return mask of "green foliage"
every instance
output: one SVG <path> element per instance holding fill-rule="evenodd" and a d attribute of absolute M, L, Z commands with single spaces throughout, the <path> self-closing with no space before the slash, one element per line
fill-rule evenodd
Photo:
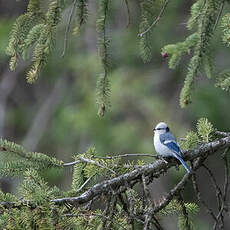
<path fill-rule="evenodd" d="M 10 63 L 10 68 L 12 71 L 15 70 L 17 64 L 18 58 L 22 53 L 24 49 L 24 40 L 26 39 L 27 35 L 31 29 L 32 29 L 35 24 L 43 20 L 43 15 L 40 9 L 40 0 L 30 0 L 27 8 L 27 12 L 19 17 L 16 21 L 12 28 L 10 36 L 8 45 L 6 49 L 6 53 L 10 56 L 11 56 Z"/>
<path fill-rule="evenodd" d="M 3 214 L 0 219 L 0 228 L 3 229 L 54 229 L 54 214 L 52 209 L 52 205 L 50 199 L 57 197 L 61 194 L 59 190 L 55 187 L 54 188 L 50 188 L 45 181 L 41 179 L 37 171 L 33 169 L 28 169 L 24 174 L 24 181 L 19 190 L 21 197 L 22 198 L 15 203 L 18 205 L 19 209 L 16 208 L 11 210 L 3 207 L 1 207 L 1 211 L 3 211 Z M 28 203 L 28 205 L 23 206 L 19 207 L 21 203 Z M 15 199 L 10 198 L 10 201 L 14 201 Z M 6 199 L 3 201 L 7 201 Z"/>
<path fill-rule="evenodd" d="M 212 78 L 214 74 L 214 68 L 213 57 L 211 53 L 211 50 L 209 53 L 208 52 L 204 58 L 203 63 L 204 67 L 204 71 L 206 75 L 208 78 Z"/>
<path fill-rule="evenodd" d="M 147 30 L 149 28 L 153 21 L 156 4 L 155 3 L 154 5 L 155 1 L 149 1 L 141 0 L 140 4 L 141 14 L 140 22 L 139 26 L 139 30 L 140 34 L 141 34 Z M 152 52 L 151 41 L 150 42 L 151 36 L 151 31 L 149 31 L 140 36 L 140 40 L 139 44 L 140 50 L 140 54 L 144 62 L 148 62 L 151 60 L 152 56 Z"/>
<path fill-rule="evenodd" d="M 35 25 L 29 32 L 26 39 L 25 40 L 23 46 L 23 54 L 22 54 L 24 59 L 27 59 L 27 54 L 29 50 L 29 46 L 30 47 L 36 43 L 38 38 L 40 37 L 42 31 L 44 31 L 45 27 L 45 25 L 43 24 L 37 24 L 39 25 Z"/>
<path fill-rule="evenodd" d="M 199 40 L 194 48 L 194 52 L 193 57 L 192 57 L 188 66 L 188 70 L 187 75 L 185 79 L 184 86 L 181 92 L 180 99 L 180 104 L 183 109 L 187 104 L 191 103 L 191 96 L 195 77 L 197 74 L 200 68 L 202 62 L 204 62 L 204 56 L 209 55 L 211 46 L 210 45 L 212 34 L 213 36 L 215 22 L 217 19 L 218 8 L 218 4 L 216 1 L 212 0 L 210 1 L 206 1 L 206 2 L 203 9 L 202 7 L 202 14 L 199 21 L 197 32 L 199 36 Z M 208 76 L 210 75 L 209 72 L 211 72 L 212 71 L 208 71 Z M 209 66 L 211 65 L 206 65 L 206 69 Z M 208 63 L 210 63 L 210 61 L 208 58 Z"/>
<path fill-rule="evenodd" d="M 180 97 L 180 104 L 182 108 L 191 103 L 192 99 L 192 94 L 194 83 L 195 78 L 200 70 L 202 65 L 204 66 L 204 70 L 208 78 L 212 76 L 214 71 L 212 58 L 211 51 L 211 40 L 214 33 L 216 22 L 218 18 L 218 13 L 220 10 L 220 4 L 214 0 L 204 1 L 199 0 L 194 3 L 191 9 L 191 16 L 188 22 L 187 26 L 190 30 L 196 27 L 196 32 L 188 37 L 184 42 L 178 43 L 174 45 L 170 45 L 163 48 L 163 51 L 171 55 L 169 63 L 169 67 L 174 69 L 180 60 L 182 55 L 191 51 L 193 55 L 188 65 L 188 71 L 184 82 L 184 86 L 181 92 Z"/>
<path fill-rule="evenodd" d="M 0 201 L 3 202 L 1 201 L 8 202 L 13 202 L 17 200 L 17 197 L 9 193 L 3 193 L 0 189 Z"/>
<path fill-rule="evenodd" d="M 180 42 L 175 44 L 171 44 L 167 45 L 162 48 L 162 53 L 167 53 L 169 56 L 169 68 L 173 69 L 177 68 L 176 67 L 179 63 L 182 57 L 182 55 L 189 54 L 190 54 L 191 50 L 199 41 L 199 37 L 198 33 L 194 33 L 188 37 L 184 42 Z"/>
<path fill-rule="evenodd" d="M 24 40 L 25 40 L 28 33 L 35 23 L 39 18 L 36 14 L 29 12 L 27 13 L 22 15 L 18 18 L 13 26 L 9 40 L 8 47 L 7 45 L 6 51 L 7 55 L 9 55 L 11 57 L 10 62 L 10 68 L 12 71 L 15 70 L 17 64 L 18 58 L 23 51 L 23 46 Z"/>
<path fill-rule="evenodd" d="M 192 219 L 193 215 L 196 215 L 199 211 L 199 207 L 197 204 L 193 203 L 185 203 L 185 208 L 188 216 L 186 217 L 184 216 L 181 204 L 176 200 L 172 200 L 160 213 L 162 214 L 160 215 L 178 215 L 178 229 L 181 230 L 187 229 L 188 224 L 189 225 L 191 229 L 195 229 Z"/>
<path fill-rule="evenodd" d="M 182 148 L 187 150 L 190 149 L 195 149 L 193 148 L 197 147 L 199 139 L 197 133 L 192 131 L 189 131 L 186 135 L 184 139 L 181 144 Z"/>
<path fill-rule="evenodd" d="M 222 90 L 229 91 L 230 89 L 230 72 L 229 70 L 225 70 L 217 75 L 217 79 L 216 86 L 221 88 Z"/>
<path fill-rule="evenodd" d="M 197 127 L 198 135 L 202 138 L 203 142 L 209 142 L 211 140 L 212 136 L 213 135 L 211 135 L 214 130 L 213 125 L 209 122 L 207 118 L 203 118 L 199 119 L 197 123 Z"/>
<path fill-rule="evenodd" d="M 173 200 L 159 213 L 162 215 L 171 215 L 180 214 L 182 212 L 182 208 L 180 204 L 177 200 Z M 185 203 L 185 205 L 187 213 L 192 215 L 197 214 L 199 210 L 199 206 L 197 204 L 193 203 Z"/>
<path fill-rule="evenodd" d="M 196 1 L 192 6 L 191 9 L 191 15 L 187 23 L 187 28 L 190 30 L 195 29 L 193 28 L 197 27 L 198 23 L 199 20 L 198 20 L 201 15 L 202 7 L 203 9 L 205 1 L 201 0 Z"/>
<path fill-rule="evenodd" d="M 77 24 L 74 30 L 75 31 L 77 30 L 78 31 L 81 26 L 85 24 L 86 24 L 88 16 L 88 0 L 79 0 L 77 1 L 76 10 L 76 18 Z"/>
<path fill-rule="evenodd" d="M 98 50 L 101 61 L 104 70 L 104 74 L 103 72 L 98 79 L 97 86 L 97 102 L 99 106 L 99 110 L 98 113 L 100 116 L 104 116 L 104 113 L 106 109 L 110 107 L 110 98 L 109 100 L 110 92 L 110 86 L 108 77 L 109 69 L 109 56 L 108 49 L 110 40 L 109 39 L 106 33 L 106 26 L 108 18 L 109 10 L 109 6 L 110 0 L 100 0 L 99 3 L 98 18 L 96 22 L 97 29 L 98 35 Z"/>
<path fill-rule="evenodd" d="M 37 78 L 39 74 L 42 67 L 47 63 L 48 57 L 50 54 L 52 49 L 53 49 L 55 41 L 56 31 L 56 27 L 60 21 L 61 19 L 62 5 L 62 1 L 58 0 L 56 0 L 51 2 L 48 10 L 46 14 L 46 18 L 44 26 L 37 27 L 33 32 L 32 30 L 32 35 L 29 33 L 27 37 L 27 44 L 30 43 L 34 43 L 35 39 L 34 37 L 39 35 L 41 36 L 37 37 L 37 41 L 34 47 L 33 55 L 32 60 L 32 65 L 30 69 L 27 74 L 27 79 L 28 83 L 34 83 Z M 42 29 L 39 34 L 38 28 Z"/>
<path fill-rule="evenodd" d="M 29 49 L 33 46 L 32 64 L 30 69 L 27 74 L 27 81 L 32 84 L 37 78 L 39 74 L 41 69 L 47 62 L 48 57 L 54 45 L 55 39 L 55 35 L 56 27 L 61 19 L 61 14 L 64 4 L 63 0 L 55 0 L 51 1 L 49 8 L 46 15 L 39 9 L 40 1 L 36 0 L 31 0 L 28 5 L 27 12 L 19 17 L 16 21 L 12 29 L 11 34 L 6 52 L 11 57 L 10 64 L 10 69 L 14 70 L 17 64 L 18 57 L 21 56 L 26 58 L 28 53 Z"/>
<path fill-rule="evenodd" d="M 74 190 L 78 190 L 83 183 L 84 183 L 83 172 L 85 165 L 85 163 L 80 163 L 82 164 L 75 164 L 74 167 L 73 171 L 72 184 L 72 189 Z"/>
<path fill-rule="evenodd" d="M 228 46 L 230 45 L 230 13 L 226 13 L 222 18 L 221 26 L 222 28 L 223 33 L 222 38 L 224 43 Z"/>
<path fill-rule="evenodd" d="M 25 171 L 24 176 L 24 181 L 20 188 L 19 187 L 20 196 L 21 194 L 23 200 L 29 200 L 36 203 L 36 204 L 47 203 L 52 196 L 52 192 L 46 182 L 41 178 L 36 170 L 32 169 L 29 169 Z"/>
<path fill-rule="evenodd" d="M 28 152 L 21 146 L 9 141 L 0 139 L 1 155 L 5 160 L 2 160 L 0 164 L 0 174 L 3 175 L 11 175 L 13 176 L 22 175 L 27 169 L 32 168 L 39 169 L 39 170 L 52 167 L 62 167 L 63 163 L 63 162 L 58 160 L 55 158 L 53 158 L 41 153 L 32 152 Z"/>
<path fill-rule="evenodd" d="M 97 102 L 100 107 L 98 113 L 100 116 L 104 116 L 104 113 L 106 109 L 110 107 L 110 82 L 108 78 L 107 73 L 104 73 L 99 76 L 97 83 Z"/>
<path fill-rule="evenodd" d="M 14 70 L 20 57 L 27 59 L 32 50 L 32 64 L 27 74 L 27 81 L 32 84 L 38 77 L 41 70 L 48 60 L 48 58 L 52 51 L 56 40 L 56 29 L 61 20 L 61 16 L 65 3 L 69 5 L 68 1 L 60 0 L 51 0 L 47 12 L 42 8 L 40 8 L 40 0 L 31 0 L 28 5 L 27 12 L 18 18 L 13 26 L 7 49 L 7 53 L 11 57 L 10 62 L 10 68 Z M 181 60 L 182 55 L 187 55 L 191 54 L 192 56 L 188 65 L 188 71 L 184 83 L 184 87 L 181 92 L 180 100 L 180 104 L 183 108 L 192 101 L 192 95 L 195 78 L 202 69 L 209 79 L 215 71 L 213 61 L 211 41 L 218 21 L 221 16 L 223 3 L 215 0 L 196 0 L 191 8 L 191 15 L 187 23 L 187 28 L 195 31 L 182 42 L 165 46 L 162 51 L 170 56 L 169 65 L 170 68 L 175 68 Z M 110 105 L 109 93 L 110 89 L 108 75 L 110 71 L 110 59 L 108 51 L 110 40 L 107 34 L 107 23 L 109 18 L 112 14 L 109 9 L 110 0 L 100 0 L 98 6 L 98 18 L 96 22 L 98 34 L 98 49 L 103 68 L 102 77 L 99 77 L 97 87 L 98 94 L 99 114 L 103 116 L 105 111 Z M 151 34 L 152 27 L 160 21 L 161 15 L 159 12 L 163 12 L 167 4 L 163 5 L 168 1 L 158 0 L 140 0 L 140 22 L 139 26 L 140 48 L 140 54 L 145 62 L 150 61 L 152 54 L 152 50 L 151 45 L 153 38 Z M 79 0 L 72 2 L 74 8 L 76 5 L 76 26 L 74 30 L 77 33 L 80 27 L 87 22 L 88 14 L 88 0 Z M 221 26 L 223 30 L 223 40 L 228 44 L 229 22 L 229 13 L 222 18 Z M 160 17 L 155 17 L 157 12 Z"/>

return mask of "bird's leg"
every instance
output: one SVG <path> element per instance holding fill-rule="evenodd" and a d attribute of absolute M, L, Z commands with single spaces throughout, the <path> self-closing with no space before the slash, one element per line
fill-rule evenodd
<path fill-rule="evenodd" d="M 165 158 L 168 158 L 160 155 L 158 155 L 158 159 L 162 160 L 164 163 L 168 164 L 168 160 L 167 162 Z"/>

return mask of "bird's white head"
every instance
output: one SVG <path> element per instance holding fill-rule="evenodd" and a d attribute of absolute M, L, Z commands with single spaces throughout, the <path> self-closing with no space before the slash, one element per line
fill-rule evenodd
<path fill-rule="evenodd" d="M 163 122 L 159 122 L 161 123 L 158 123 L 154 129 L 155 134 L 163 134 L 170 131 L 169 130 L 169 129 L 167 124 Z"/>

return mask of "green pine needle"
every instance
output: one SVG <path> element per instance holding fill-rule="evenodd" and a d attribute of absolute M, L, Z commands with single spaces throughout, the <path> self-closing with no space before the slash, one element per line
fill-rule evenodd
<path fill-rule="evenodd" d="M 216 82 L 216 86 L 221 88 L 221 89 L 226 91 L 230 91 L 230 70 L 224 70 L 224 71 L 218 74 L 216 80 L 217 78 Z"/>
<path fill-rule="evenodd" d="M 203 141 L 208 143 L 211 139 L 212 137 L 212 133 L 214 130 L 213 125 L 209 122 L 207 118 L 202 118 L 198 120 L 197 124 L 197 128 L 198 134 L 202 139 Z"/>

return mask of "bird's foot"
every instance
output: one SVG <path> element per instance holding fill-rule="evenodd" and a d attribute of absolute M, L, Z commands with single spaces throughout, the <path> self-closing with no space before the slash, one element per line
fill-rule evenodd
<path fill-rule="evenodd" d="M 164 163 L 168 164 L 168 160 L 167 162 L 163 156 L 158 156 L 158 159 L 162 160 Z"/>

